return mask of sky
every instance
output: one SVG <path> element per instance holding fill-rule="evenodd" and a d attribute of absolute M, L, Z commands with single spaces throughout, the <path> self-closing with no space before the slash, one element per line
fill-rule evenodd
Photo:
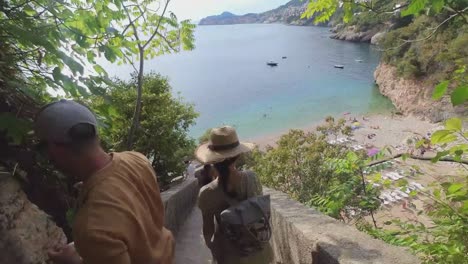
<path fill-rule="evenodd" d="M 169 9 L 176 14 L 179 19 L 193 19 L 195 22 L 207 16 L 220 14 L 226 10 L 235 14 L 256 13 L 270 10 L 288 2 L 290 0 L 171 0 Z"/>

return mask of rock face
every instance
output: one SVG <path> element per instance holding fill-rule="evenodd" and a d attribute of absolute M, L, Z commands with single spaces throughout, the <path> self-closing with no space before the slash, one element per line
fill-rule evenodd
<path fill-rule="evenodd" d="M 210 16 L 202 19 L 199 23 L 199 25 L 216 25 L 239 24 L 266 23 L 281 23 L 295 25 L 313 25 L 312 19 L 301 19 L 300 16 L 305 10 L 307 6 L 307 1 L 293 0 L 284 5 L 272 10 L 258 14 L 252 13 L 247 14 L 243 15 L 236 15 L 229 12 L 224 12 L 220 15 Z"/>
<path fill-rule="evenodd" d="M 382 40 L 385 36 L 386 32 L 380 32 L 376 34 L 371 38 L 371 39 L 370 43 L 374 45 L 379 45 Z"/>
<path fill-rule="evenodd" d="M 455 108 L 452 105 L 449 98 L 445 97 L 438 101 L 434 101 L 432 98 L 434 84 L 427 84 L 426 80 L 404 79 L 398 75 L 396 67 L 387 64 L 381 63 L 380 64 L 374 73 L 374 77 L 381 93 L 390 99 L 398 110 L 407 115 L 413 115 L 422 119 L 426 119 L 432 122 L 439 122 L 454 116 L 467 114 L 463 106 Z"/>
<path fill-rule="evenodd" d="M 332 29 L 331 31 L 335 33 L 330 36 L 330 38 L 334 39 L 350 41 L 355 42 L 371 42 L 371 39 L 381 31 L 381 27 L 376 27 L 364 32 L 360 31 L 354 26 L 343 27 L 342 25 L 338 25 L 338 26 Z"/>
<path fill-rule="evenodd" d="M 0 257 L 1 263 L 10 264 L 43 264 L 48 263 L 47 250 L 55 245 L 66 243 L 66 237 L 60 228 L 56 226 L 49 216 L 40 210 L 28 200 L 26 196 L 21 189 L 19 184 L 9 173 L 3 172 L 0 167 Z"/>

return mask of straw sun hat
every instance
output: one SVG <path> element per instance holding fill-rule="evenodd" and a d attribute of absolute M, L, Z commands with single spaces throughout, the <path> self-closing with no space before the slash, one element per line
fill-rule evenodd
<path fill-rule="evenodd" d="M 243 153 L 249 152 L 256 146 L 252 143 L 240 142 L 237 135 L 236 131 L 233 127 L 227 126 L 216 128 L 211 130 L 209 142 L 201 145 L 196 149 L 195 154 L 196 158 L 201 162 L 205 164 L 210 164 L 220 162 L 226 159 L 234 157 L 239 155 Z"/>

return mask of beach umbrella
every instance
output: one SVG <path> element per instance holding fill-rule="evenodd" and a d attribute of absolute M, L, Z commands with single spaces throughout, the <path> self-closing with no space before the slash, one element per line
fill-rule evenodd
<path fill-rule="evenodd" d="M 375 155 L 379 153 L 380 150 L 377 148 L 372 148 L 367 151 L 367 155 L 370 157 Z"/>

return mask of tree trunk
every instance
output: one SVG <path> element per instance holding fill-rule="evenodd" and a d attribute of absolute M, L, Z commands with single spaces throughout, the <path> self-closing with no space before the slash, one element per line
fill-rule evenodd
<path fill-rule="evenodd" d="M 133 140 L 135 132 L 138 130 L 139 125 L 139 121 L 141 113 L 142 105 L 142 94 L 143 84 L 144 62 L 144 50 L 141 46 L 140 49 L 140 55 L 139 53 L 140 60 L 138 76 L 137 83 L 137 96 L 134 114 L 132 124 L 130 128 L 128 138 L 127 145 L 127 149 L 131 151 L 133 144 Z"/>

